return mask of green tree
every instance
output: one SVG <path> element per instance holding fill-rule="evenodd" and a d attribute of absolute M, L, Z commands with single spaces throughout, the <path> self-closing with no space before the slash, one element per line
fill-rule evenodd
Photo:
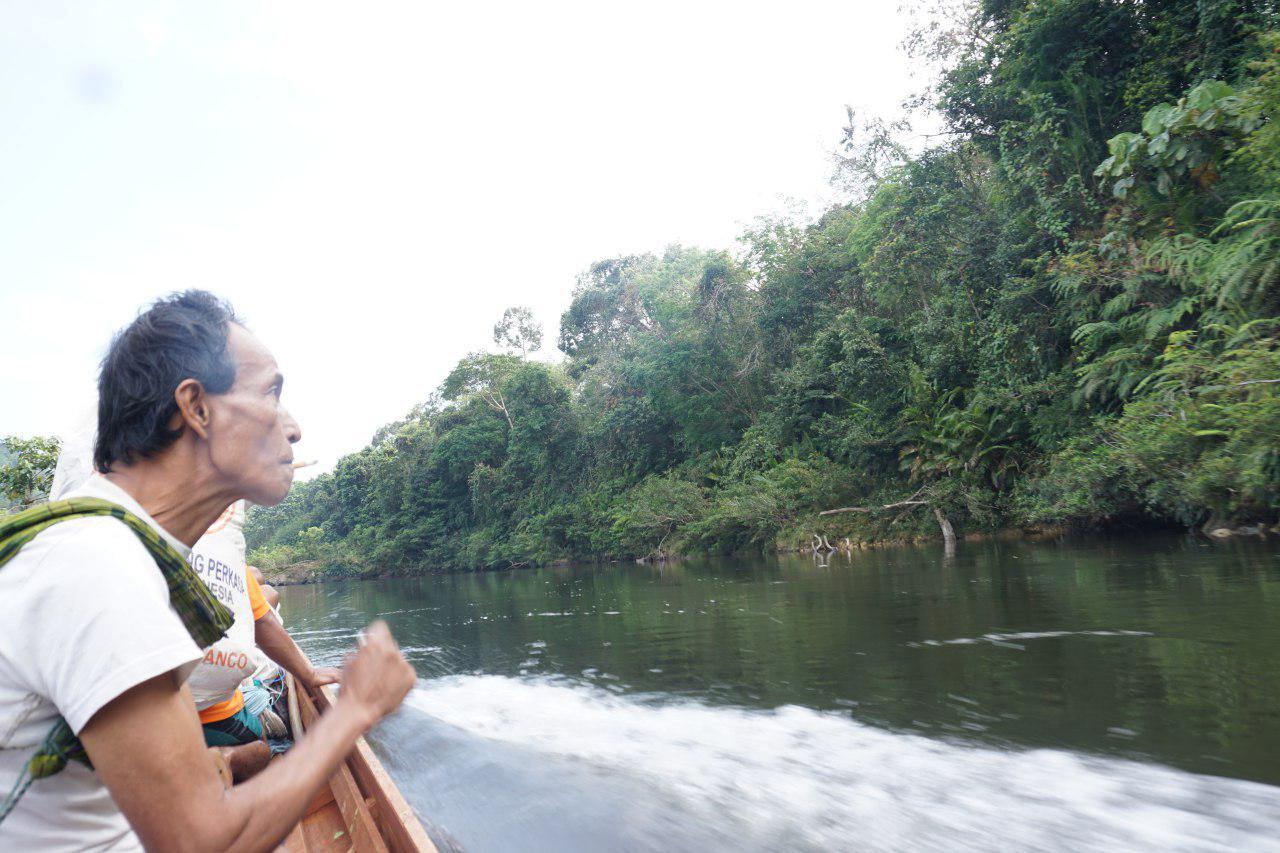
<path fill-rule="evenodd" d="M 542 326 L 536 320 L 531 309 L 521 306 L 507 308 L 499 321 L 493 328 L 493 339 L 495 344 L 507 350 L 520 352 L 520 358 L 526 358 L 530 352 L 539 350 L 542 345 L 543 333 Z"/>
<path fill-rule="evenodd" d="M 28 438 L 8 436 L 0 441 L 0 463 L 0 491 L 13 507 L 20 509 L 33 505 L 47 499 L 52 483 L 61 443 L 56 437 L 35 436 Z"/>

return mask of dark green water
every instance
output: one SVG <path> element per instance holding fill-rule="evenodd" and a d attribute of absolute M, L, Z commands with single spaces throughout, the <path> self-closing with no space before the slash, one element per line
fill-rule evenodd
<path fill-rule="evenodd" d="M 525 570 L 286 588 L 283 608 L 292 632 L 315 659 L 336 660 L 369 618 L 385 617 L 422 678 L 404 710 L 373 737 L 401 786 L 440 839 L 467 849 L 902 849 L 1113 848 L 1274 849 L 1280 834 L 1280 704 L 1280 548 L 1266 543 L 1209 543 L 1180 537 L 1083 543 L 968 545 L 950 560 L 938 549 L 892 549 L 819 560 L 806 556 Z"/>

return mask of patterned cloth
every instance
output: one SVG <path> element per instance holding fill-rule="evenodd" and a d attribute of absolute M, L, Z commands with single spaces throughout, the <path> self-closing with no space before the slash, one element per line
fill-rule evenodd
<path fill-rule="evenodd" d="M 195 643 L 203 649 L 220 640 L 234 621 L 232 613 L 216 599 L 179 553 L 150 525 L 116 504 L 98 498 L 80 497 L 45 503 L 0 520 L 0 569 L 21 550 L 21 548 L 50 526 L 68 520 L 98 516 L 109 516 L 120 520 L 132 530 L 153 557 L 167 584 L 171 603 Z M 33 757 L 9 794 L 0 804 L 0 822 L 11 811 L 33 780 L 50 776 L 63 770 L 71 759 L 91 768 L 91 764 L 79 740 L 64 720 L 59 719 Z"/>

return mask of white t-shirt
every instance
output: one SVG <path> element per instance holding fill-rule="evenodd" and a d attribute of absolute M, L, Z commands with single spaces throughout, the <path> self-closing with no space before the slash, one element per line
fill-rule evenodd
<path fill-rule="evenodd" d="M 245 539 L 242 531 L 245 519 L 245 501 L 237 501 L 230 506 L 193 547 L 187 561 L 216 598 L 232 612 L 235 621 L 224 638 L 205 650 L 204 657 L 191 674 L 187 682 L 198 711 L 233 698 L 237 689 L 267 660 L 255 646 L 255 621 L 248 582 L 245 555 Z"/>
<path fill-rule="evenodd" d="M 169 602 L 168 587 L 152 556 L 128 527 L 115 518 L 99 517 L 62 522 L 39 534 L 0 570 L 0 796 L 7 793 L 60 714 L 77 734 L 100 708 L 135 685 L 171 670 L 181 683 L 202 655 Z M 96 774 L 73 760 L 61 773 L 34 782 L 0 827 L 0 850 L 140 850 L 139 841 Z M 127 493 L 97 475 L 66 496 L 99 497 L 120 505 L 151 525 L 186 558 L 189 550 L 156 524 Z"/>

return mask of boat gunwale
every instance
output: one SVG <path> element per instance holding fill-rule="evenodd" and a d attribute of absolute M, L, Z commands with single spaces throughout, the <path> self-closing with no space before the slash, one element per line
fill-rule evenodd
<path fill-rule="evenodd" d="M 437 849 L 414 811 L 405 799 L 364 737 L 360 737 L 343 763 L 328 781 L 330 797 L 325 798 L 323 790 L 290 836 L 290 840 L 297 839 L 303 849 L 313 849 L 304 841 L 301 829 L 332 801 L 341 809 L 348 845 L 330 845 L 331 849 L 351 849 L 359 852 L 388 850 L 392 853 L 437 853 Z M 311 692 L 300 690 L 293 676 L 288 676 L 288 710 L 295 737 L 304 736 L 307 726 L 332 706 L 337 697 L 337 690 L 329 684 Z M 295 846 L 285 842 L 290 850 Z"/>

